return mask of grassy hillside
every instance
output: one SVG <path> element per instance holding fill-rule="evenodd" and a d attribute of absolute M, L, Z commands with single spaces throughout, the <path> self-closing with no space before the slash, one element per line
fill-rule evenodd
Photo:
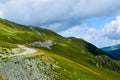
<path fill-rule="evenodd" d="M 22 43 L 20 44 L 24 43 L 23 44 L 28 42 L 39 41 L 43 41 L 51 39 L 50 40 L 58 39 L 62 39 L 63 37 L 47 29 L 40 28 L 36 27 L 28 26 L 18 24 L 2 19 L 0 19 L 0 40 L 3 41 L 14 43 Z"/>
<path fill-rule="evenodd" d="M 23 61 L 19 61 L 24 63 L 24 59 L 27 59 L 27 61 L 38 59 L 42 59 L 45 57 L 47 61 L 46 63 L 49 62 L 51 66 L 56 66 L 53 64 L 55 60 L 58 67 L 59 68 L 55 69 L 50 68 L 51 73 L 46 72 L 47 75 L 52 74 L 51 72 L 57 73 L 59 74 L 56 78 L 55 76 L 55 80 L 119 80 L 120 78 L 120 66 L 119 62 L 113 59 L 106 55 L 106 53 L 90 43 L 85 41 L 82 39 L 75 38 L 73 37 L 65 38 L 61 36 L 50 30 L 32 26 L 27 26 L 18 24 L 2 19 L 0 19 L 0 55 L 2 52 L 1 50 L 4 50 L 4 48 L 12 49 L 17 48 L 19 44 L 39 50 L 38 52 L 33 54 L 28 57 L 27 54 L 24 58 Z M 8 61 L 11 60 L 17 60 L 13 58 L 15 57 L 9 59 L 9 56 L 8 56 L 3 59 L 0 60 L 6 60 L 9 62 L 7 63 L 6 61 L 5 63 L 2 61 L 4 64 L 8 65 L 8 63 L 12 63 Z M 35 63 L 36 65 L 38 64 L 36 63 Z M 52 57 L 52 62 L 51 60 Z M 41 54 L 42 52 L 42 56 Z M 21 64 L 22 67 L 22 63 Z"/>

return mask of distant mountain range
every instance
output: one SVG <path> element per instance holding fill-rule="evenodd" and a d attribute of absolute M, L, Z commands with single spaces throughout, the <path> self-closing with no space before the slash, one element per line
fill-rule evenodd
<path fill-rule="evenodd" d="M 117 60 L 120 60 L 120 44 L 116 45 L 110 46 L 108 47 L 104 47 L 100 49 L 106 52 L 106 53 L 112 57 Z"/>
<path fill-rule="evenodd" d="M 4 19 L 0 19 L 0 80 L 120 80 L 120 61 L 115 60 L 115 59 L 110 56 L 105 52 L 97 48 L 97 47 L 90 43 L 85 41 L 85 40 L 73 37 L 64 37 L 50 30 L 34 26 L 28 26 L 15 23 Z M 113 47 L 109 49 L 107 49 L 108 51 L 113 50 L 118 50 L 120 46 L 118 47 Z"/>

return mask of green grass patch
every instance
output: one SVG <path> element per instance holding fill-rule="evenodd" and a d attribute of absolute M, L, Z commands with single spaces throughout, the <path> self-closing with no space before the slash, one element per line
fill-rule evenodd
<path fill-rule="evenodd" d="M 0 47 L 4 47 L 11 48 L 15 48 L 18 47 L 14 44 L 6 42 L 4 42 L 0 40 Z"/>

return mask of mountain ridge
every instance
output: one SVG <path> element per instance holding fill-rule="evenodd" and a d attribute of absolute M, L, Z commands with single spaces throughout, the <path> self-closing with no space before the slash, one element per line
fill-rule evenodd
<path fill-rule="evenodd" d="M 22 80 L 20 79 L 27 80 L 80 80 L 107 80 L 111 80 L 116 79 L 114 80 L 119 80 L 120 76 L 119 74 L 120 70 L 120 68 L 119 61 L 117 61 L 109 57 L 106 53 L 90 43 L 82 39 L 71 37 L 64 37 L 50 30 L 42 28 L 31 26 L 21 25 L 7 20 L 1 19 L 0 20 L 0 70 L 0 78 L 3 80 L 7 79 L 10 80 Z M 19 45 L 25 46 L 25 48 L 35 50 L 37 49 L 37 52 L 30 54 L 23 55 L 19 55 L 20 53 L 24 53 L 25 49 L 24 48 L 20 48 Z M 20 56 L 15 56 L 9 57 L 12 55 L 18 55 Z"/>
<path fill-rule="evenodd" d="M 106 53 L 114 58 L 114 59 L 119 60 L 120 60 L 120 44 L 118 44 L 116 45 L 110 46 L 101 48 L 101 50 L 106 51 L 104 52 L 108 52 Z"/>

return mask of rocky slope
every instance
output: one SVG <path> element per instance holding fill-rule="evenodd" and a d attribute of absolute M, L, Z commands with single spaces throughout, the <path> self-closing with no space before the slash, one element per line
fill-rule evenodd
<path fill-rule="evenodd" d="M 35 59 L 28 58 L 30 59 L 24 59 L 24 57 L 22 56 L 18 56 L 20 57 L 16 57 L 11 59 L 5 60 L 7 59 L 0 60 L 0 67 L 1 65 L 0 74 L 2 74 L 6 79 L 11 80 L 55 80 L 56 77 L 60 75 L 60 74 L 54 71 L 54 69 L 58 68 L 55 66 L 57 66 L 56 64 L 52 64 L 49 62 L 49 58 L 44 57 Z"/>

